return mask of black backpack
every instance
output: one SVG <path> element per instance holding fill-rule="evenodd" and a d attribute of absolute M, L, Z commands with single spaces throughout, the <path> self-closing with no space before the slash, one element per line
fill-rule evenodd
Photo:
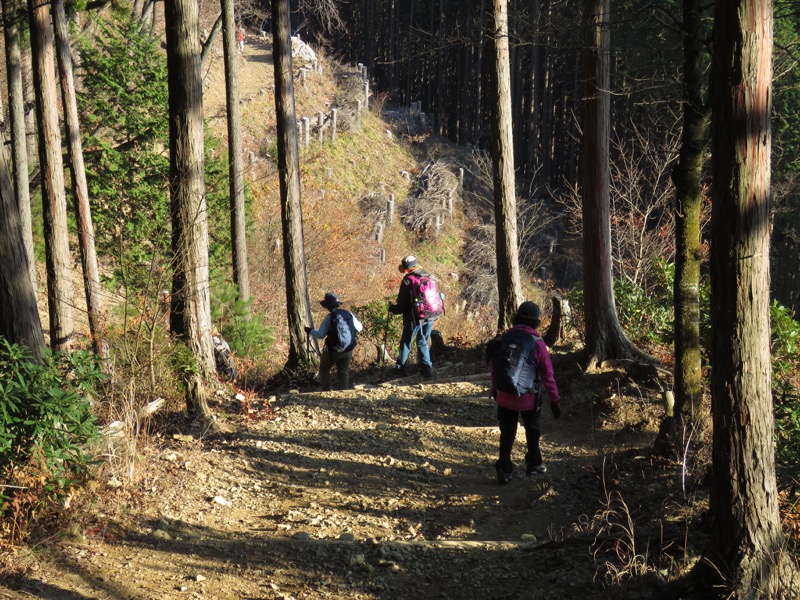
<path fill-rule="evenodd" d="M 521 396 L 536 389 L 538 382 L 538 376 L 536 360 L 536 342 L 542 338 L 520 330 L 510 329 L 506 333 L 490 342 L 487 352 L 491 365 L 494 386 L 499 390 L 517 396 Z"/>
<path fill-rule="evenodd" d="M 356 332 L 353 320 L 353 315 L 348 311 L 340 309 L 335 309 L 330 314 L 331 320 L 327 335 L 325 344 L 328 348 L 330 352 L 337 353 L 349 351 L 354 349 L 356 345 Z"/>

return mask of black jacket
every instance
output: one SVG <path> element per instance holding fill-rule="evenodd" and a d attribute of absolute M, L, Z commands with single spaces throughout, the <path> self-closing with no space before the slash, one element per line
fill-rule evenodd
<path fill-rule="evenodd" d="M 406 274 L 401 282 L 397 296 L 396 303 L 389 307 L 389 311 L 393 314 L 402 314 L 404 326 L 410 324 L 415 320 L 413 312 L 414 302 L 412 287 L 411 275 L 418 277 L 426 276 L 431 277 L 431 275 L 420 267 Z"/>

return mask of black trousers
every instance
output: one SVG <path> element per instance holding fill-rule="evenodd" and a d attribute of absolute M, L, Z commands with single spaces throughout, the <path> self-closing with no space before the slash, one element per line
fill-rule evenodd
<path fill-rule="evenodd" d="M 497 415 L 500 431 L 499 454 L 498 464 L 506 472 L 511 472 L 513 468 L 511 458 L 512 449 L 516 436 L 518 423 L 521 419 L 525 431 L 527 446 L 525 458 L 526 463 L 539 466 L 543 462 L 540 449 L 540 428 L 539 421 L 541 409 L 537 401 L 537 409 L 527 411 L 518 411 L 498 406 Z"/>

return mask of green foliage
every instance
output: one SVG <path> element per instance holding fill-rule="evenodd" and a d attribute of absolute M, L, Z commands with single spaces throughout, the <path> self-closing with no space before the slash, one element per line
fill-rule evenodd
<path fill-rule="evenodd" d="M 42 364 L 31 362 L 27 349 L 0 338 L 0 471 L 5 473 L 31 460 L 38 460 L 40 469 L 46 478 L 45 491 L 55 495 L 64 493 L 84 476 L 93 459 L 86 446 L 97 434 L 95 419 L 92 410 L 92 399 L 96 386 L 105 379 L 93 355 L 87 352 L 57 353 L 45 352 Z M 10 494 L 0 487 L 0 502 L 8 501 Z"/>
<path fill-rule="evenodd" d="M 363 324 L 362 337 L 379 346 L 385 344 L 391 348 L 393 341 L 395 345 L 399 339 L 402 328 L 402 318 L 388 313 L 388 307 L 393 301 L 392 297 L 381 300 L 374 300 L 362 305 L 352 307 L 352 311 Z"/>
<path fill-rule="evenodd" d="M 249 306 L 239 298 L 238 290 L 236 286 L 228 282 L 218 281 L 213 285 L 211 300 L 212 320 L 231 347 L 235 354 L 241 357 L 256 361 L 264 359 L 267 352 L 274 342 L 274 328 L 265 323 L 263 314 L 256 313 L 247 318 Z"/>
<path fill-rule="evenodd" d="M 113 269 L 112 282 L 139 291 L 155 278 L 163 279 L 162 269 L 171 253 L 170 224 L 170 206 L 168 196 L 169 161 L 169 135 L 167 65 L 159 41 L 138 19 L 118 15 L 113 19 L 99 22 L 97 36 L 80 42 L 82 87 L 78 99 L 84 135 L 85 160 L 95 229 L 104 233 L 96 239 L 98 252 L 111 258 Z M 224 161 L 213 158 L 218 142 L 207 136 L 206 178 L 209 183 L 206 195 L 212 258 L 216 260 L 227 252 L 230 245 L 227 192 L 227 171 Z"/>
<path fill-rule="evenodd" d="M 774 301 L 770 308 L 771 324 L 771 347 L 773 371 L 773 394 L 775 406 L 776 432 L 776 457 L 780 470 L 791 478 L 800 479 L 800 396 L 798 392 L 796 375 L 800 362 L 800 325 L 789 309 Z"/>

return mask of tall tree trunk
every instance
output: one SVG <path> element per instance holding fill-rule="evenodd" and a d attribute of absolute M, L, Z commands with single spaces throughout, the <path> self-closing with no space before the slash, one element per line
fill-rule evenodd
<path fill-rule="evenodd" d="M 28 9 L 31 33 L 31 47 L 33 66 L 33 80 L 36 99 L 36 113 L 38 122 L 39 154 L 42 185 L 43 215 L 45 238 L 50 335 L 51 349 L 56 350 L 69 350 L 74 332 L 72 307 L 74 303 L 74 291 L 72 287 L 64 178 L 58 111 L 57 87 L 55 73 L 53 39 L 50 4 L 28 0 Z"/>
<path fill-rule="evenodd" d="M 223 40 L 226 83 L 227 120 L 228 136 L 230 220 L 232 247 L 233 279 L 238 289 L 238 298 L 247 305 L 247 319 L 250 315 L 250 291 L 246 228 L 244 181 L 244 173 L 239 96 L 239 86 L 236 43 L 235 37 L 234 4 L 233 0 L 222 0 Z"/>
<path fill-rule="evenodd" d="M 512 120 L 507 8 L 506 0 L 493 0 L 493 10 L 492 33 L 494 58 L 492 71 L 493 95 L 493 141 L 492 146 L 494 187 L 498 296 L 498 329 L 502 330 L 509 326 L 512 318 L 523 299 L 521 282 L 517 241 L 517 221 Z"/>
<path fill-rule="evenodd" d="M 17 203 L 14 197 L 9 166 L 4 147 L 0 146 L 0 265 L 0 335 L 11 343 L 23 345 L 29 349 L 33 358 L 37 363 L 41 358 L 45 348 L 45 343 L 33 283 L 28 275 L 28 258 L 23 241 L 23 227 Z"/>
<path fill-rule="evenodd" d="M 207 213 L 204 174 L 204 138 L 198 4 L 192 0 L 167 0 L 165 4 L 170 130 L 170 179 L 173 267 L 173 277 L 170 320 L 171 331 L 187 344 L 196 362 L 195 369 L 186 369 L 187 409 L 190 416 L 200 421 L 211 421 L 207 401 L 208 392 L 206 382 L 213 376 L 215 369 L 211 339 L 211 323 L 209 282 Z"/>
<path fill-rule="evenodd" d="M 714 88 L 712 126 L 713 182 L 711 279 L 712 287 L 712 371 L 713 461 L 710 509 L 713 525 L 710 552 L 705 562 L 710 577 L 722 577 L 731 596 L 741 600 L 756 599 L 797 598 L 798 589 L 780 585 L 788 561 L 784 559 L 774 455 L 774 424 L 771 393 L 769 263 L 770 203 L 772 4 L 762 0 L 728 0 L 715 3 L 715 16 L 712 75 Z"/>
<path fill-rule="evenodd" d="M 592 369 L 606 359 L 631 357 L 636 352 L 623 332 L 616 313 L 612 274 L 610 212 L 609 138 L 610 120 L 609 74 L 610 62 L 609 0 L 584 0 L 584 22 L 585 34 L 584 55 L 583 200 L 582 210 L 584 239 L 583 256 L 584 286 L 584 305 L 586 329 L 586 355 L 588 368 Z"/>
<path fill-rule="evenodd" d="M 103 359 L 108 359 L 109 355 L 108 345 L 105 339 L 105 310 L 101 290 L 97 258 L 94 244 L 95 240 L 84 162 L 70 48 L 63 0 L 53 0 L 53 11 L 57 53 L 65 118 L 65 126 L 72 177 L 72 187 L 78 224 L 77 229 L 82 261 L 84 285 L 90 333 L 95 354 Z"/>
<path fill-rule="evenodd" d="M 287 321 L 289 329 L 289 354 L 286 365 L 286 370 L 294 370 L 302 360 L 307 361 L 313 360 L 310 352 L 305 343 L 304 326 L 312 324 L 305 259 L 299 160 L 291 55 L 289 0 L 272 0 L 272 13 L 273 54 L 278 141 L 278 163 L 281 200 L 281 213 L 287 305 Z"/>
<path fill-rule="evenodd" d="M 675 215 L 676 227 L 676 270 L 674 284 L 675 340 L 675 397 L 674 416 L 680 421 L 686 405 L 688 419 L 693 422 L 701 419 L 702 384 L 700 330 L 700 306 L 701 228 L 700 218 L 703 194 L 701 185 L 708 118 L 708 113 L 704 96 L 703 70 L 704 56 L 702 17 L 702 6 L 700 0 L 683 0 L 684 84 L 683 127 L 679 161 L 673 174 L 676 191 Z"/>
<path fill-rule="evenodd" d="M 24 243 L 24 247 L 28 257 L 28 265 L 34 293 L 37 287 L 37 280 L 33 240 L 27 138 L 25 120 L 24 96 L 20 42 L 19 18 L 22 13 L 18 0 L 2 0 L 4 23 L 5 45 L 12 155 L 14 188 Z"/>

